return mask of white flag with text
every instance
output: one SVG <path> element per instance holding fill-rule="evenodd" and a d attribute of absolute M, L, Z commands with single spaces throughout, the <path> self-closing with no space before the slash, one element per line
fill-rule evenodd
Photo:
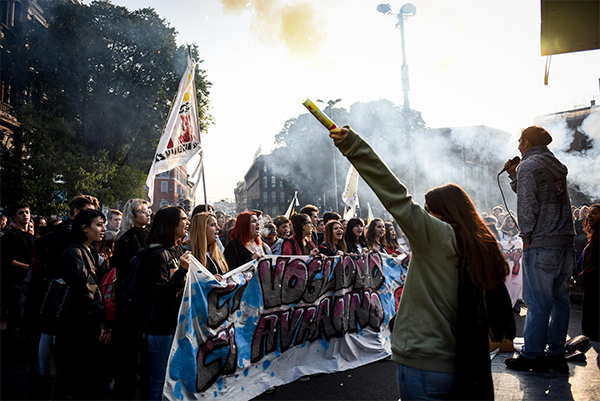
<path fill-rule="evenodd" d="M 154 186 L 155 176 L 186 164 L 195 154 L 201 154 L 201 148 L 199 135 L 198 112 L 196 99 L 195 80 L 195 68 L 196 64 L 192 58 L 188 57 L 187 68 L 181 80 L 176 98 L 169 114 L 166 126 L 156 151 L 155 157 L 147 177 L 148 196 L 152 205 L 154 198 Z M 196 166 L 202 165 L 201 160 Z"/>

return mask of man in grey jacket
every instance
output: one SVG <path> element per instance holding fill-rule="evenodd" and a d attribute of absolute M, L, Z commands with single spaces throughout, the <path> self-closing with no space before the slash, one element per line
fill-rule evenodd
<path fill-rule="evenodd" d="M 570 297 L 568 280 L 572 273 L 575 260 L 574 247 L 574 227 L 566 178 L 568 170 L 547 147 L 553 138 L 543 127 L 533 126 L 523 130 L 519 142 L 519 150 L 522 155 L 522 162 L 512 165 L 508 161 L 505 166 L 511 180 L 511 187 L 517 194 L 517 209 L 524 252 L 523 257 L 523 293 L 525 302 L 528 309 L 524 332 L 524 344 L 520 357 L 507 359 L 505 363 L 508 368 L 522 371 L 548 372 L 550 368 L 559 373 L 570 373 L 565 358 L 565 343 L 570 313 Z"/>

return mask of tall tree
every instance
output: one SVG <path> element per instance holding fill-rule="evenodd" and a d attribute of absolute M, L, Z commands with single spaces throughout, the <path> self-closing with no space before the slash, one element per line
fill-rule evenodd
<path fill-rule="evenodd" d="M 132 11 L 105 1 L 94 1 L 90 5 L 74 4 L 70 2 L 49 2 L 46 11 L 48 27 L 27 20 L 8 35 L 6 58 L 18 95 L 14 111 L 23 128 L 2 145 L 2 205 L 9 205 L 22 199 L 31 203 L 36 213 L 55 213 L 63 210 L 67 198 L 82 192 L 97 196 L 102 203 L 109 204 L 144 195 L 144 181 L 181 76 L 186 67 L 187 47 L 176 45 L 176 31 L 151 8 Z M 210 83 L 206 78 L 206 70 L 196 70 L 196 83 L 201 131 L 213 122 L 208 109 Z M 197 46 L 191 45 L 192 56 L 198 60 Z"/>

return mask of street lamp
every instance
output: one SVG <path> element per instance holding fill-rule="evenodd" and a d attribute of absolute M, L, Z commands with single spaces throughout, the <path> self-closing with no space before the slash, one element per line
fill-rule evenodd
<path fill-rule="evenodd" d="M 408 66 L 406 62 L 405 37 L 404 26 L 404 21 L 410 17 L 416 15 L 416 7 L 410 3 L 406 3 L 401 8 L 399 14 L 392 14 L 390 4 L 380 4 L 377 8 L 378 11 L 386 15 L 392 15 L 396 17 L 398 21 L 395 27 L 400 29 L 401 33 L 402 66 L 401 72 L 402 80 L 402 86 L 404 97 L 404 111 L 408 112 L 410 109 L 408 94 L 409 90 L 409 79 Z"/>
<path fill-rule="evenodd" d="M 336 161 L 336 153 L 334 148 L 332 148 L 333 171 L 334 179 L 334 195 L 335 207 L 336 213 L 339 213 L 338 201 L 337 197 L 338 191 L 337 184 Z M 326 108 L 326 114 L 333 120 L 331 113 L 332 113 L 332 107 L 336 104 L 342 101 L 342 99 L 330 100 L 326 102 L 318 98 L 317 102 L 327 104 Z"/>
<path fill-rule="evenodd" d="M 416 192 L 416 182 L 415 175 L 411 125 L 411 118 L 409 98 L 408 94 L 409 90 L 409 77 L 408 66 L 406 60 L 404 21 L 409 18 L 416 15 L 416 7 L 410 3 L 406 3 L 401 8 L 399 14 L 393 14 L 391 11 L 391 5 L 387 4 L 381 4 L 377 6 L 377 10 L 383 14 L 388 15 L 392 15 L 396 17 L 398 21 L 395 27 L 400 29 L 401 33 L 402 67 L 401 65 L 402 88 L 404 100 L 403 109 L 404 117 L 404 121 L 409 140 L 409 144 L 411 156 L 411 168 L 412 190 Z"/>

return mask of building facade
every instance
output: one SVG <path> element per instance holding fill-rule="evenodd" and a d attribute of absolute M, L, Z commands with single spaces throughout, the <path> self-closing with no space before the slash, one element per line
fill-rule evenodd
<path fill-rule="evenodd" d="M 154 212 L 158 211 L 161 207 L 168 206 L 182 206 L 189 214 L 192 205 L 191 192 L 193 184 L 189 181 L 185 166 L 180 166 L 172 170 L 156 175 L 154 186 L 154 202 L 151 208 Z"/>
<path fill-rule="evenodd" d="M 261 155 L 256 157 L 245 176 L 243 181 L 238 182 L 235 192 L 237 214 L 244 211 L 257 209 L 273 217 L 286 213 L 286 211 L 292 196 L 291 191 L 285 181 L 275 174 L 270 155 Z"/>
<path fill-rule="evenodd" d="M 19 122 L 13 113 L 13 108 L 17 97 L 25 95 L 22 93 L 18 93 L 14 84 L 13 69 L 19 67 L 14 65 L 9 65 L 7 54 L 11 53 L 7 46 L 6 39 L 8 35 L 13 35 L 15 30 L 22 23 L 27 20 L 32 20 L 36 21 L 42 25 L 47 27 L 47 23 L 42 8 L 37 0 L 14 0 L 10 1 L 6 0 L 0 1 L 0 50 L 1 54 L 0 59 L 0 133 L 3 145 L 7 147 L 14 146 L 11 142 L 15 134 L 19 132 L 20 128 Z"/>

